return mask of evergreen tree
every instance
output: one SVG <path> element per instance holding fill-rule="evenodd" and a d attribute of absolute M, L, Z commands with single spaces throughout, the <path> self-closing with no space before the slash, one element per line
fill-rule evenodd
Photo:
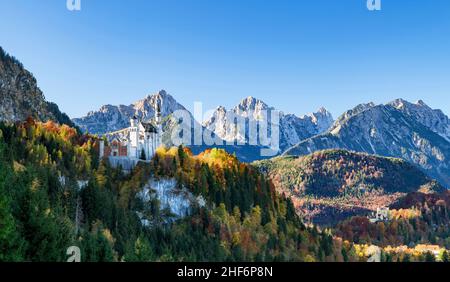
<path fill-rule="evenodd" d="M 449 253 L 447 250 L 444 250 L 442 254 L 441 260 L 443 261 L 441 262 L 450 262 L 450 258 Z"/>
<path fill-rule="evenodd" d="M 146 160 L 146 155 L 144 149 L 141 149 L 140 155 L 140 159 L 142 160 Z"/>
<path fill-rule="evenodd" d="M 3 192 L 4 188 L 2 184 L 3 181 L 0 180 L 0 262 L 9 261 L 24 261 L 24 255 L 25 243 L 16 228 L 16 224 L 15 220 L 10 211 L 9 202 Z M 0 174 L 3 174 L 1 169 Z M 1 178 L 5 175 L 0 175 Z"/>
<path fill-rule="evenodd" d="M 435 262 L 436 260 L 436 259 L 433 253 L 429 252 L 426 252 L 425 256 L 424 258 L 425 262 Z"/>

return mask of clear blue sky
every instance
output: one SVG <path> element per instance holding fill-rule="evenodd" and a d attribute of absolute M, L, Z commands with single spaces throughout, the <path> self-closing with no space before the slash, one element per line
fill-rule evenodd
<path fill-rule="evenodd" d="M 82 0 L 82 9 L 79 13 L 66 10 L 66 0 L 0 0 L 0 46 L 20 60 L 36 77 L 48 100 L 55 102 L 72 117 L 78 117 L 105 104 L 128 104 L 160 89 L 165 89 L 188 108 L 193 108 L 193 101 L 202 101 L 208 109 L 220 105 L 231 107 L 247 96 L 255 96 L 282 110 L 300 115 L 324 106 L 336 116 L 359 103 L 371 101 L 382 103 L 400 97 L 413 101 L 422 99 L 431 106 L 450 114 L 450 0 L 382 0 L 382 11 L 372 13 L 366 9 L 366 0 L 279 0 L 275 1 L 249 0 L 122 0 Z"/>

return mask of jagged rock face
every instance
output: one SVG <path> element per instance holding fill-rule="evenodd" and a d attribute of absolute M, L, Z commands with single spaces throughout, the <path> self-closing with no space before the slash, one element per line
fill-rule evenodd
<path fill-rule="evenodd" d="M 191 208 L 191 199 L 195 199 L 191 193 L 185 190 L 179 189 L 177 187 L 177 183 L 175 179 L 165 179 L 157 180 L 151 179 L 148 185 L 144 187 L 144 188 L 140 195 L 145 201 L 149 201 L 152 197 L 156 197 L 160 202 L 160 209 L 168 209 L 174 214 L 179 217 L 187 216 Z M 151 193 L 155 191 L 155 194 Z"/>
<path fill-rule="evenodd" d="M 249 134 L 248 130 L 249 122 L 257 120 L 266 122 L 269 132 L 272 123 L 270 111 L 275 109 L 262 101 L 252 97 L 249 97 L 244 99 L 236 106 L 228 111 L 222 106 L 218 107 L 211 117 L 203 123 L 205 127 L 213 132 L 222 139 L 229 142 L 236 141 L 243 143 L 247 143 Z M 333 122 L 331 114 L 322 107 L 317 113 L 306 115 L 302 117 L 298 117 L 292 114 L 285 114 L 280 111 L 280 118 L 279 122 L 280 126 L 280 151 L 283 151 L 293 145 L 305 139 L 327 130 Z M 234 119 L 230 120 L 228 118 L 236 116 L 244 120 L 246 128 L 245 134 L 236 129 Z"/>
<path fill-rule="evenodd" d="M 440 110 L 436 110 L 431 108 L 427 105 L 421 100 L 414 104 L 409 102 L 402 99 L 398 99 L 388 104 L 393 106 L 407 115 L 412 118 L 421 123 L 432 130 L 440 135 L 450 142 L 450 121 L 448 117 Z"/>
<path fill-rule="evenodd" d="M 375 106 L 375 104 L 373 103 L 368 103 L 366 104 L 362 104 L 358 105 L 352 109 L 347 111 L 340 116 L 334 123 L 330 128 L 330 131 L 338 130 L 340 126 L 346 123 L 348 119 L 362 112 Z"/>
<path fill-rule="evenodd" d="M 361 105 L 341 116 L 327 132 L 303 141 L 287 150 L 284 155 L 306 155 L 319 150 L 339 148 L 379 155 L 402 158 L 420 167 L 429 175 L 450 188 L 450 143 L 444 137 L 437 133 L 438 129 L 427 127 L 427 121 L 431 119 L 420 115 L 408 114 L 407 110 L 399 109 L 391 103 L 386 105 L 377 105 L 369 104 Z"/>
<path fill-rule="evenodd" d="M 124 105 L 115 106 L 111 105 L 102 106 L 98 111 L 92 111 L 87 114 L 87 116 L 73 119 L 73 120 L 83 131 L 95 134 L 103 134 L 116 131 L 130 126 L 130 118 L 134 115 L 144 121 L 148 121 L 154 118 L 158 97 L 162 102 L 161 113 L 163 117 L 167 116 L 178 110 L 185 110 L 185 108 L 181 105 L 170 95 L 166 91 L 162 90 L 157 93 L 152 95 L 151 95 L 128 106 Z"/>
<path fill-rule="evenodd" d="M 171 178 L 163 179 L 157 179 L 151 178 L 148 182 L 136 196 L 141 199 L 146 207 L 151 209 L 148 204 L 154 199 L 158 200 L 160 212 L 166 211 L 170 214 L 166 214 L 168 222 L 190 215 L 193 208 L 203 207 L 207 204 L 202 196 L 195 197 L 192 193 L 185 188 L 179 188 L 176 180 Z M 152 224 L 152 219 L 145 216 L 149 213 L 142 212 L 144 213 L 138 213 L 142 223 L 147 226 Z"/>
<path fill-rule="evenodd" d="M 324 132 L 329 129 L 332 124 L 333 124 L 334 120 L 330 112 L 329 112 L 323 107 L 322 107 L 315 113 L 311 113 L 309 116 L 314 124 L 316 125 L 316 129 L 318 133 L 320 133 Z"/>
<path fill-rule="evenodd" d="M 35 77 L 27 70 L 23 66 L 18 60 L 7 54 L 0 46 L 0 120 L 13 122 L 16 121 L 22 121 L 30 117 L 43 121 L 52 120 L 61 123 L 65 123 L 69 125 L 73 125 L 68 117 L 64 114 L 60 112 L 56 104 L 47 102 L 42 92 L 38 87 Z"/>

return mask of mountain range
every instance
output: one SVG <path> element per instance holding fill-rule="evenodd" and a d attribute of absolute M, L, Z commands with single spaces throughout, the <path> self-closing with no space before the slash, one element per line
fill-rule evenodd
<path fill-rule="evenodd" d="M 198 154 L 206 149 L 215 147 L 224 149 L 231 154 L 236 154 L 242 161 L 251 162 L 261 158 L 260 153 L 262 146 L 240 145 L 205 145 L 195 144 L 194 139 L 194 128 L 201 128 L 204 135 L 208 135 L 217 138 L 220 144 L 225 144 L 225 140 L 218 138 L 215 133 L 200 124 L 188 110 L 182 105 L 177 102 L 173 97 L 164 90 L 161 90 L 156 93 L 147 96 L 143 99 L 129 105 L 104 105 L 99 110 L 89 112 L 86 116 L 79 118 L 74 118 L 73 122 L 79 126 L 84 132 L 101 135 L 117 131 L 130 126 L 130 119 L 134 116 L 143 121 L 153 121 L 154 118 L 157 100 L 161 101 L 162 108 L 161 109 L 163 134 L 162 135 L 163 143 L 167 146 L 173 146 L 172 135 L 177 128 L 178 122 L 177 118 L 172 115 L 176 110 L 184 110 L 189 116 L 191 120 L 191 127 L 187 130 L 191 129 L 191 145 L 189 146 L 194 153 Z"/>
<path fill-rule="evenodd" d="M 144 98 L 130 105 L 120 105 L 116 106 L 112 105 L 104 105 L 99 110 L 89 112 L 86 116 L 79 118 L 74 118 L 73 121 L 84 131 L 89 133 L 102 135 L 103 134 L 116 131 L 130 126 L 130 121 L 131 117 L 135 116 L 139 119 L 148 121 L 154 119 L 157 100 L 160 99 L 162 103 L 161 113 L 163 117 L 167 117 L 177 110 L 186 110 L 182 105 L 177 102 L 174 98 L 165 91 L 162 90 L 152 95 L 148 95 Z"/>
<path fill-rule="evenodd" d="M 189 111 L 164 90 L 158 92 L 130 105 L 104 105 L 99 110 L 89 112 L 85 117 L 72 119 L 83 131 L 100 135 L 129 127 L 131 117 L 135 116 L 142 120 L 148 121 L 153 119 L 157 97 L 162 101 L 162 116 L 166 118 L 163 126 L 166 137 L 164 142 L 170 145 L 170 132 L 177 123 L 171 116 L 175 110 L 186 110 L 193 121 L 193 127 L 202 127 L 203 131 L 210 132 L 211 136 L 221 139 L 221 143 L 230 142 L 237 144 L 241 143 L 252 152 L 249 156 L 249 150 L 240 150 L 235 146 L 224 146 L 232 151 L 242 151 L 241 160 L 253 160 L 261 158 L 258 149 L 265 146 L 259 142 L 255 144 L 249 144 L 249 121 L 254 121 L 260 117 L 264 111 L 276 110 L 262 101 L 253 97 L 244 98 L 237 106 L 228 111 L 222 106 L 217 107 L 212 116 L 200 125 Z M 322 107 L 318 112 L 298 117 L 296 115 L 280 113 L 280 145 L 280 153 L 299 142 L 322 132 L 329 128 L 333 122 L 331 114 Z M 242 135 L 236 130 L 233 122 L 227 120 L 229 113 L 243 119 L 245 123 L 245 131 Z M 268 128 L 270 128 L 272 121 L 268 119 Z"/>
<path fill-rule="evenodd" d="M 219 137 L 228 142 L 232 141 L 247 142 L 249 134 L 249 126 L 250 122 L 254 122 L 261 119 L 265 115 L 269 116 L 269 112 L 277 109 L 269 106 L 262 101 L 253 97 L 247 97 L 241 101 L 238 105 L 229 110 L 222 106 L 218 107 L 210 118 L 203 122 L 203 126 L 216 133 Z M 267 124 L 267 128 L 271 127 L 272 123 L 279 122 L 279 131 L 280 137 L 279 146 L 281 152 L 303 140 L 321 133 L 326 130 L 332 125 L 333 121 L 332 115 L 324 108 L 320 108 L 317 112 L 299 117 L 293 114 L 286 114 L 279 111 L 279 121 L 272 121 L 270 117 L 266 118 Z M 235 117 L 240 118 L 245 121 L 246 127 L 244 136 L 236 132 L 233 120 L 229 120 L 229 117 L 233 118 Z"/>
<path fill-rule="evenodd" d="M 450 120 L 442 111 L 430 108 L 422 101 L 411 103 L 402 99 L 398 99 L 389 103 L 377 105 L 373 103 L 359 105 L 343 114 L 335 121 L 327 110 L 321 108 L 316 113 L 300 116 L 280 112 L 280 149 L 278 154 L 300 156 L 326 149 L 343 149 L 377 155 L 400 158 L 408 161 L 445 186 L 450 187 Z M 163 139 L 170 146 L 170 134 L 177 123 L 172 114 L 175 110 L 187 110 L 164 90 L 129 105 L 104 105 L 99 110 L 89 112 L 86 116 L 70 120 L 68 116 L 61 112 L 56 104 L 47 101 L 38 86 L 35 78 L 19 61 L 0 48 L 0 120 L 14 122 L 32 117 L 41 121 L 53 120 L 71 126 L 77 125 L 82 131 L 100 135 L 128 127 L 130 118 L 134 115 L 146 121 L 153 118 L 157 99 L 162 99 L 163 131 Z M 212 116 L 201 123 L 192 118 L 194 127 L 198 127 L 224 141 L 244 141 L 248 139 L 248 128 L 242 135 L 234 129 L 227 119 L 229 113 L 243 119 L 247 123 L 261 118 L 263 112 L 275 109 L 255 97 L 247 97 L 234 107 L 228 110 L 222 106 L 217 107 Z M 243 146 L 190 146 L 195 153 L 211 147 L 221 147 L 234 154 L 243 161 L 251 162 L 262 158 L 260 152 L 261 144 L 247 144 Z"/>
<path fill-rule="evenodd" d="M 338 118 L 331 128 L 323 133 L 305 140 L 287 150 L 283 155 L 306 155 L 319 150 L 338 148 L 378 155 L 402 158 L 416 165 L 429 175 L 450 188 L 450 164 L 449 119 L 439 110 L 433 110 L 422 101 L 413 104 L 403 100 L 399 99 L 384 105 L 376 105 L 372 103 L 359 105 L 353 109 L 348 111 Z"/>
<path fill-rule="evenodd" d="M 344 149 L 383 156 L 402 158 L 418 166 L 430 176 L 438 180 L 444 185 L 450 187 L 450 120 L 442 111 L 433 109 L 428 106 L 422 101 L 412 103 L 399 98 L 389 103 L 378 105 L 373 103 L 361 104 L 343 114 L 335 121 L 327 110 L 323 108 L 314 113 L 301 116 L 279 112 L 280 154 L 289 155 L 306 155 L 323 149 Z M 269 112 L 275 109 L 259 99 L 252 97 L 247 97 L 234 107 L 228 110 L 222 106 L 217 107 L 211 116 L 201 124 L 203 129 L 211 132 L 225 142 L 244 142 L 246 146 L 224 146 L 230 151 L 236 153 L 243 161 L 251 161 L 261 159 L 258 149 L 262 144 L 248 144 L 249 136 L 249 122 L 261 119 L 265 111 Z M 173 111 L 186 108 L 179 104 L 173 97 L 162 90 L 156 94 L 152 95 L 129 106 L 104 106 L 98 111 L 91 112 L 85 117 L 73 120 L 79 127 L 87 131 L 100 134 L 129 126 L 129 119 L 133 114 L 143 119 L 151 119 L 154 113 L 156 95 L 161 98 L 164 106 L 163 116 L 169 116 Z M 246 128 L 244 132 L 239 131 L 232 122 L 235 117 L 245 121 Z M 267 117 L 268 129 L 272 123 L 271 118 Z M 199 151 L 206 148 L 201 145 Z M 175 126 L 172 119 L 170 125 Z M 233 120 L 229 121 L 230 116 Z"/>

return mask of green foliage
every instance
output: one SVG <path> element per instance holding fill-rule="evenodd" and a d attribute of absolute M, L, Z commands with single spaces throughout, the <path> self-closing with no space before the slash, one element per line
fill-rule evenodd
<path fill-rule="evenodd" d="M 441 259 L 442 262 L 446 262 L 446 263 L 450 262 L 450 256 L 449 252 L 445 250 L 442 254 Z"/>
<path fill-rule="evenodd" d="M 292 202 L 276 193 L 272 182 L 250 165 L 241 163 L 236 158 L 222 150 L 212 149 L 194 157 L 187 148 L 160 149 L 150 164 L 141 163 L 129 174 L 125 175 L 119 168 L 111 168 L 107 161 L 98 159 L 96 149 L 96 139 L 90 136 L 81 135 L 74 129 L 49 122 L 40 123 L 29 120 L 21 124 L 13 125 L 0 124 L 0 261 L 65 261 L 68 246 L 80 246 L 82 261 L 294 261 L 343 260 L 342 251 L 346 250 L 346 259 L 353 260 L 349 246 L 340 246 L 329 233 L 306 227 L 297 216 Z M 138 195 L 151 177 L 156 179 L 175 178 L 179 187 L 185 188 L 196 197 L 204 198 L 205 205 L 193 208 L 189 216 L 175 219 L 166 211 L 161 209 L 157 198 L 145 203 Z M 143 214 L 152 224 L 146 224 L 141 219 Z"/>
<path fill-rule="evenodd" d="M 387 206 L 407 193 L 419 191 L 424 193 L 441 192 L 446 190 L 435 181 L 431 180 L 417 168 L 402 160 L 340 150 L 327 150 L 316 152 L 308 156 L 296 157 L 279 157 L 254 163 L 259 169 L 269 175 L 278 191 L 286 192 L 296 204 L 301 215 L 315 223 L 325 226 L 331 226 L 353 215 L 366 215 L 367 210 L 375 210 L 380 207 Z"/>
<path fill-rule="evenodd" d="M 442 186 L 426 177 L 420 170 L 403 160 L 370 155 L 342 150 L 324 150 L 302 157 L 281 157 L 254 163 L 262 170 L 267 171 L 280 179 L 280 186 L 288 187 L 301 195 L 311 195 L 332 197 L 346 195 L 354 196 L 361 192 L 361 186 L 366 190 L 381 190 L 389 193 L 400 192 L 414 192 L 425 188 L 429 191 L 441 192 L 445 190 Z"/>
<path fill-rule="evenodd" d="M 6 239 L 2 241 L 0 249 L 0 260 L 41 261 L 65 261 L 66 250 L 74 241 L 74 228 L 72 212 L 74 205 L 76 189 L 69 181 L 70 176 L 76 173 L 79 177 L 86 174 L 90 169 L 89 142 L 79 146 L 76 132 L 65 126 L 60 127 L 53 123 L 35 123 L 32 119 L 18 126 L 0 124 L 1 135 L 0 142 L 0 180 L 0 213 L 2 218 L 0 232 Z M 58 175 L 66 174 L 68 178 L 64 186 L 60 181 Z"/>
<path fill-rule="evenodd" d="M 0 261 L 21 261 L 24 257 L 25 242 L 17 229 L 17 223 L 11 212 L 10 205 L 10 201 L 8 198 L 5 184 L 9 182 L 10 169 L 0 160 Z M 0 155 L 2 149 L 0 143 Z"/>
<path fill-rule="evenodd" d="M 70 118 L 67 114 L 61 112 L 57 104 L 52 102 L 46 102 L 47 104 L 47 108 L 50 113 L 52 113 L 55 118 L 56 121 L 60 124 L 64 124 L 71 127 L 76 129 L 78 131 L 77 132 L 81 133 L 81 131 Z"/>
<path fill-rule="evenodd" d="M 361 243 L 374 244 L 380 246 L 394 246 L 416 244 L 428 244 L 439 245 L 445 248 L 450 248 L 450 214 L 450 192 L 448 191 L 441 194 L 430 194 L 412 193 L 402 199 L 391 207 L 402 209 L 414 208 L 418 211 L 418 215 L 413 217 L 401 217 L 390 220 L 386 222 L 370 223 L 366 217 L 353 217 L 338 224 L 335 229 L 335 235 L 356 243 Z"/>

